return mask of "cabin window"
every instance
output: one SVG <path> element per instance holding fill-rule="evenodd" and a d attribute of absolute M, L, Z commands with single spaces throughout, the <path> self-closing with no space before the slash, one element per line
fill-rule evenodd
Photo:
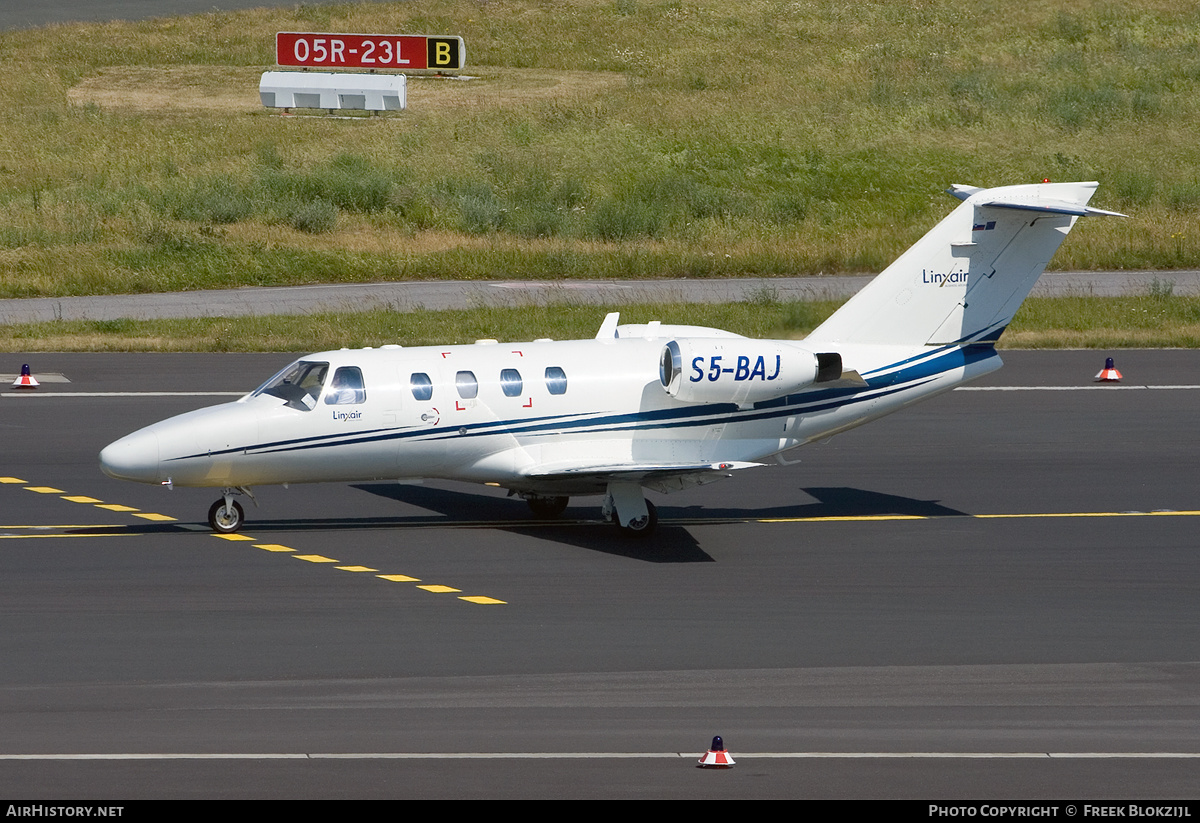
<path fill-rule="evenodd" d="M 361 371 L 358 367 L 339 367 L 335 372 L 324 402 L 328 405 L 339 405 L 360 404 L 365 402 L 366 394 Z"/>
<path fill-rule="evenodd" d="M 567 387 L 567 377 L 564 370 L 560 367 L 553 367 L 546 367 L 545 374 L 546 385 L 550 394 L 555 395 L 560 395 L 565 394 Z"/>
<path fill-rule="evenodd" d="M 456 375 L 456 388 L 460 397 L 464 399 L 472 399 L 477 397 L 478 391 L 478 382 L 473 372 L 469 371 L 459 371 Z"/>
<path fill-rule="evenodd" d="M 415 399 L 419 401 L 427 401 L 431 399 L 433 395 L 433 386 L 430 377 L 425 373 L 413 373 L 410 377 L 410 389 Z"/>
<path fill-rule="evenodd" d="M 500 380 L 502 390 L 505 396 L 510 397 L 517 397 L 522 394 L 523 382 L 519 370 L 508 368 L 501 371 Z"/>
<path fill-rule="evenodd" d="M 273 396 L 284 400 L 286 406 L 304 411 L 312 410 L 317 404 L 317 400 L 323 387 L 328 369 L 329 363 L 300 360 L 285 368 L 254 392 L 254 396 L 265 395 Z"/>

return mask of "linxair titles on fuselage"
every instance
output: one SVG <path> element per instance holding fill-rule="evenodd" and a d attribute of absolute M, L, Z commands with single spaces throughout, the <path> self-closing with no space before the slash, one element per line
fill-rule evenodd
<path fill-rule="evenodd" d="M 101 467 L 112 477 L 149 483 L 222 489 L 208 520 L 219 533 L 241 528 L 245 512 L 233 497 L 263 484 L 440 478 L 498 485 L 523 498 L 538 517 L 556 517 L 572 496 L 601 495 L 603 516 L 631 536 L 652 533 L 658 516 L 643 492 L 671 493 L 724 478 L 741 469 L 786 462 L 785 452 L 891 413 L 1001 367 L 994 345 L 1079 216 L 1115 213 L 1087 207 L 1096 183 L 1045 183 L 984 189 L 955 185 L 949 192 L 964 202 L 803 341 L 750 339 L 717 329 L 671 324 L 619 325 L 616 313 L 606 317 L 594 339 L 422 347 L 329 351 L 303 357 L 238 401 L 181 415 L 145 428 L 111 444 L 100 453 Z"/>

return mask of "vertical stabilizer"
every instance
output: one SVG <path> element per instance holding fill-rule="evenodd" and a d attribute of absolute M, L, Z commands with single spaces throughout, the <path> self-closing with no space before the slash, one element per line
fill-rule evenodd
<path fill-rule="evenodd" d="M 1086 206 L 1098 185 L 1094 182 L 1019 185 L 984 189 L 955 185 L 949 192 L 964 202 L 807 337 L 807 341 L 833 345 L 837 343 L 935 345 L 994 342 L 1003 331 L 1080 215 L 1115 214 Z"/>

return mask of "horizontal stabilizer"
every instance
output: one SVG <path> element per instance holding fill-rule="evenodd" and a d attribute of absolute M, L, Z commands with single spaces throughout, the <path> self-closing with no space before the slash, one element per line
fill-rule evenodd
<path fill-rule="evenodd" d="M 1080 216 L 1105 216 L 1128 217 L 1121 213 L 1099 209 L 1065 201 L 1057 201 L 1046 199 L 1040 200 L 1035 203 L 999 199 L 995 200 L 983 200 L 977 203 L 978 206 L 1019 210 L 1041 213 Z"/>
<path fill-rule="evenodd" d="M 1035 202 L 1027 198 L 986 197 L 977 201 L 975 205 L 1024 210 L 1047 213 L 1055 213 L 1079 216 L 1106 216 L 1127 217 L 1128 215 L 1087 206 L 1074 201 L 1061 200 L 1057 201 L 1047 198 L 1037 198 Z M 953 184 L 946 192 L 959 199 L 964 200 L 986 189 L 960 184 Z"/>

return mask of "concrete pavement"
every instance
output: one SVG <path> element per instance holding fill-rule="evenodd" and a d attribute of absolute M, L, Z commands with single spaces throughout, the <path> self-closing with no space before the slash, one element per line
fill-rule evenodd
<path fill-rule="evenodd" d="M 336 284 L 321 284 L 291 287 L 261 287 L 152 294 L 61 297 L 0 300 L 0 324 L 73 320 L 95 320 L 249 316 L 367 310 L 383 308 L 437 310 L 509 305 L 662 303 L 675 302 L 736 302 L 758 299 L 789 300 L 844 299 L 861 289 L 874 275 L 833 275 L 800 277 L 707 279 L 534 281 L 436 281 Z M 1033 296 L 1059 296 L 1075 294 L 1110 296 L 1144 294 L 1157 288 L 1170 287 L 1175 294 L 1200 295 L 1200 271 L 1171 271 L 1065 272 L 1044 274 L 1034 289 Z"/>

